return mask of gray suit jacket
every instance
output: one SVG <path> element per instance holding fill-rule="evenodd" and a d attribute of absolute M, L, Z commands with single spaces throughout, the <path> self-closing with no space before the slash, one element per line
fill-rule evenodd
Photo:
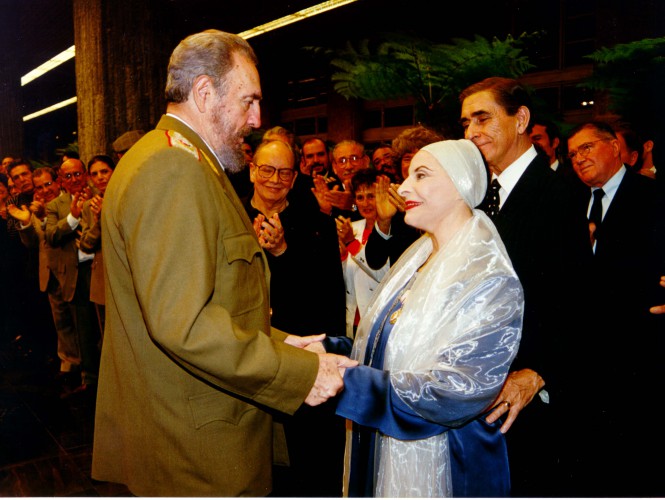
<path fill-rule="evenodd" d="M 63 192 L 56 198 L 47 204 L 46 209 L 47 215 L 45 233 L 45 238 L 49 248 L 47 255 L 48 266 L 58 281 L 61 287 L 63 300 L 68 301 L 73 300 L 78 276 L 78 249 L 76 241 L 79 235 L 76 229 L 72 229 L 67 221 L 67 216 L 70 212 L 71 194 Z"/>
<path fill-rule="evenodd" d="M 19 230 L 19 235 L 22 242 L 27 248 L 38 248 L 39 254 L 39 287 L 42 292 L 46 292 L 48 288 L 48 284 L 50 275 L 50 271 L 48 263 L 48 255 L 50 248 L 46 243 L 44 231 L 44 221 L 40 220 L 32 213 L 31 218 L 30 225 Z"/>
<path fill-rule="evenodd" d="M 82 232 L 80 240 L 80 249 L 87 253 L 94 253 L 94 257 L 91 268 L 90 299 L 93 303 L 105 305 L 105 290 L 103 264 L 103 253 L 101 249 L 101 220 L 95 220 L 94 214 L 90 208 L 90 199 L 84 203 L 82 210 L 81 224 Z"/>

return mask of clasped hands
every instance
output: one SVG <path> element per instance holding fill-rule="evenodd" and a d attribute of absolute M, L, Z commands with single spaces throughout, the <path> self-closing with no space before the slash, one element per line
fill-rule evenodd
<path fill-rule="evenodd" d="M 274 256 L 280 256 L 287 250 L 287 244 L 285 240 L 284 231 L 279 215 L 276 212 L 272 217 L 266 218 L 263 214 L 259 214 L 253 221 L 253 227 L 257 235 L 260 246 Z"/>
<path fill-rule="evenodd" d="M 300 337 L 301 336 L 288 335 L 284 342 L 292 346 L 302 348 L 316 353 L 319 357 L 319 367 L 316 379 L 304 403 L 314 406 L 321 404 L 340 393 L 344 387 L 343 378 L 346 368 L 357 366 L 358 362 L 347 357 L 339 355 L 326 353 L 324 348 L 322 342 L 326 334 L 315 335 Z"/>

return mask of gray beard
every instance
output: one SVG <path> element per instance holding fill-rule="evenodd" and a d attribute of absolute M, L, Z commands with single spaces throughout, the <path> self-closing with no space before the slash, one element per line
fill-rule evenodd
<path fill-rule="evenodd" d="M 246 164 L 244 154 L 240 147 L 236 148 L 225 146 L 215 151 L 226 172 L 237 173 L 243 170 Z"/>

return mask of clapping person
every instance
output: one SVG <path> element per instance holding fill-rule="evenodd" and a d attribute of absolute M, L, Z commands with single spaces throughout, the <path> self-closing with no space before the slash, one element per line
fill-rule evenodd
<path fill-rule="evenodd" d="M 72 158 L 64 161 L 60 168 L 58 177 L 66 191 L 47 204 L 46 213 L 45 239 L 49 247 L 49 265 L 62 290 L 62 297 L 69 305 L 74 316 L 81 357 L 81 384 L 75 391 L 95 396 L 99 369 L 99 343 L 101 335 L 94 306 L 90 301 L 90 291 L 91 269 L 94 254 L 86 252 L 80 248 L 82 210 L 84 202 L 92 197 L 92 191 L 88 184 L 88 176 L 85 166 L 81 160 Z"/>
<path fill-rule="evenodd" d="M 381 269 L 387 263 L 395 263 L 399 257 L 422 233 L 417 229 L 404 223 L 405 200 L 398 193 L 399 185 L 391 182 L 389 177 L 382 175 L 377 178 L 376 189 L 376 203 L 377 215 L 374 229 L 369 236 L 366 249 L 366 256 L 369 267 L 375 270 Z"/>
<path fill-rule="evenodd" d="M 280 140 L 273 140 L 259 145 L 250 164 L 250 179 L 254 186 L 253 196 L 245 206 L 261 246 L 265 251 L 271 274 L 270 284 L 271 326 L 301 336 L 324 333 L 330 336 L 345 336 L 344 284 L 334 219 L 316 210 L 311 210 L 297 199 L 291 201 L 288 196 L 296 181 L 295 158 L 290 145 Z M 283 419 L 289 457 L 289 467 L 276 467 L 274 496 L 341 497 L 344 441 L 344 419 L 335 415 L 333 401 L 316 407 L 302 406 L 294 415 Z"/>
<path fill-rule="evenodd" d="M 395 153 L 390 145 L 386 144 L 382 144 L 376 148 L 372 154 L 372 164 L 376 170 L 393 177 L 400 182 L 402 181 L 400 159 L 396 157 Z"/>
<path fill-rule="evenodd" d="M 422 148 L 412 159 L 408 177 L 398 190 L 406 200 L 406 223 L 427 232 L 406 251 L 384 279 L 359 327 L 351 355 L 363 365 L 345 370 L 345 385 L 336 412 L 354 422 L 353 430 L 347 441 L 346 495 L 386 497 L 508 496 L 510 483 L 505 438 L 498 423 L 488 424 L 483 416 L 495 405 L 506 404 L 496 400 L 520 342 L 523 310 L 522 288 L 494 225 L 485 214 L 473 209 L 483 198 L 488 180 L 480 151 L 468 140 L 438 142 Z"/>
<path fill-rule="evenodd" d="M 372 295 L 381 280 L 388 270 L 389 262 L 377 270 L 371 269 L 366 260 L 365 253 L 365 246 L 377 219 L 376 186 L 377 178 L 384 177 L 376 169 L 363 169 L 356 172 L 351 181 L 351 185 L 355 202 L 362 219 L 354 221 L 340 216 L 337 222 L 342 261 L 344 265 L 344 273 L 346 289 L 346 335 L 353 339 L 358 320 L 365 314 Z"/>
<path fill-rule="evenodd" d="M 45 239 L 46 206 L 61 195 L 61 188 L 54 170 L 50 167 L 40 167 L 33 172 L 34 196 L 29 208 L 12 206 L 13 216 L 21 222 L 20 239 L 27 248 L 38 248 L 39 256 L 39 289 L 47 294 L 57 337 L 57 354 L 60 360 L 58 379 L 61 385 L 62 395 L 68 395 L 73 388 L 80 385 L 79 365 L 81 361 L 78 335 L 71 304 L 63 298 L 63 290 L 53 270 L 57 259 L 58 251 L 50 248 Z"/>
<path fill-rule="evenodd" d="M 83 204 L 81 225 L 82 231 L 79 246 L 83 252 L 95 254 L 91 267 L 90 288 L 90 301 L 95 304 L 100 331 L 103 337 L 104 325 L 104 306 L 105 302 L 103 256 L 101 245 L 101 213 L 104 194 L 115 167 L 115 163 L 112 158 L 106 155 L 96 155 L 88 163 L 88 175 L 97 192 L 94 196 Z"/>
<path fill-rule="evenodd" d="M 365 151 L 363 144 L 353 140 L 344 140 L 337 143 L 332 151 L 332 165 L 336 181 L 329 184 L 324 177 L 317 175 L 313 177 L 314 181 L 313 191 L 319 204 L 321 211 L 335 217 L 340 215 L 357 220 L 359 217 L 353 206 L 353 196 L 351 188 L 351 179 L 358 170 L 369 167 L 370 160 Z"/>

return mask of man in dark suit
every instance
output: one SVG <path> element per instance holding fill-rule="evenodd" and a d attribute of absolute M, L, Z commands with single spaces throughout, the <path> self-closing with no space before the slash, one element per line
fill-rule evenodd
<path fill-rule="evenodd" d="M 506 382 L 496 402 L 498 406 L 487 416 L 490 422 L 503 417 L 502 432 L 507 432 L 513 496 L 535 496 L 564 495 L 566 486 L 561 479 L 567 459 L 561 445 L 559 417 L 571 409 L 567 401 L 569 385 L 568 362 L 580 325 L 576 317 L 583 274 L 591 259 L 586 221 L 584 217 L 573 210 L 576 205 L 569 186 L 550 169 L 546 157 L 537 154 L 529 136 L 530 100 L 527 92 L 517 81 L 504 78 L 488 78 L 469 87 L 461 93 L 461 121 L 467 138 L 477 145 L 490 169 L 493 182 L 498 181 L 500 187 L 493 208 L 487 201 L 482 204 L 493 219 L 524 289 L 525 311 L 521 345 Z"/>
<path fill-rule="evenodd" d="M 595 354 L 587 359 L 586 368 L 598 381 L 581 402 L 586 405 L 587 435 L 579 444 L 582 452 L 579 474 L 589 478 L 589 489 L 578 492 L 584 496 L 620 496 L 644 497 L 665 495 L 661 463 L 653 458 L 661 453 L 665 442 L 662 432 L 650 422 L 660 413 L 660 398 L 661 382 L 665 373 L 663 359 L 665 316 L 649 313 L 652 306 L 665 303 L 665 289 L 659 286 L 659 277 L 665 274 L 665 214 L 662 193 L 658 191 L 655 181 L 632 171 L 621 159 L 620 143 L 611 126 L 600 121 L 580 125 L 571 131 L 568 141 L 569 157 L 577 174 L 587 187 L 587 201 L 581 211 L 590 218 L 590 237 L 594 252 L 594 280 L 587 286 L 590 310 L 598 326 L 591 330 L 586 351 Z M 594 206 L 599 203 L 598 215 L 594 216 Z"/>

